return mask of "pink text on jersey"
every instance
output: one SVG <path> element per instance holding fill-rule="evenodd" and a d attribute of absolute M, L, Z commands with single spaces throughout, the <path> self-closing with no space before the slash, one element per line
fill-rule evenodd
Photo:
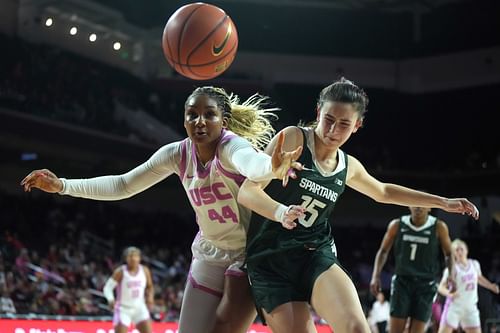
<path fill-rule="evenodd" d="M 190 189 L 189 192 L 191 198 L 194 205 L 199 206 L 208 204 L 212 204 L 218 200 L 225 200 L 232 199 L 232 195 L 229 193 L 221 193 L 220 189 L 225 187 L 224 183 L 218 182 L 205 187 Z"/>

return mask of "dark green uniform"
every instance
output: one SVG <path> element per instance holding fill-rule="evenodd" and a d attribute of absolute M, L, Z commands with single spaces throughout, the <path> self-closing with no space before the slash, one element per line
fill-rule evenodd
<path fill-rule="evenodd" d="M 392 279 L 391 288 L 391 297 L 390 301 L 391 309 L 391 316 L 399 318 L 405 318 L 410 317 L 425 322 L 429 321 L 432 311 L 432 304 L 435 297 L 437 289 L 436 278 L 440 270 L 440 245 L 437 236 L 436 225 L 437 227 L 437 219 L 433 216 L 429 216 L 425 224 L 419 227 L 411 225 L 411 215 L 401 216 L 399 228 L 394 245 L 394 252 L 396 265 L 395 274 Z"/>
<path fill-rule="evenodd" d="M 347 172 L 347 155 L 339 150 L 337 157 L 338 165 L 334 172 L 326 176 L 321 175 L 313 162 L 310 149 L 305 149 L 299 161 L 305 166 L 312 169 L 298 172 L 298 178 L 290 181 L 285 189 L 279 180 L 273 180 L 264 190 L 274 199 L 286 205 L 303 205 L 306 209 L 305 217 L 298 221 L 297 227 L 292 230 L 285 229 L 281 224 L 274 221 L 270 221 L 259 215 L 253 213 L 247 237 L 247 264 L 248 274 L 253 294 L 258 308 L 263 308 L 269 313 L 279 305 L 292 301 L 302 301 L 309 302 L 315 280 L 323 272 L 337 262 L 335 246 L 330 225 L 328 220 L 340 195 L 344 190 Z M 304 129 L 304 148 L 306 144 L 306 135 L 312 140 L 314 133 L 308 129 Z"/>

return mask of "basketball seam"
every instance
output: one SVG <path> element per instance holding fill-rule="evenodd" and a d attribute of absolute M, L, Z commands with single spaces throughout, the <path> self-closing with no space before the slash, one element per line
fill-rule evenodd
<path fill-rule="evenodd" d="M 207 4 L 201 4 L 201 5 L 195 8 L 187 17 L 183 24 L 180 35 L 178 38 L 178 46 L 177 44 L 178 57 L 179 63 L 181 59 L 181 46 L 182 38 L 184 34 L 186 27 L 187 23 L 193 14 L 200 8 L 206 5 Z M 181 66 L 180 70 L 185 74 L 185 73 Z"/>
<path fill-rule="evenodd" d="M 189 64 L 189 61 L 194 52 L 196 52 L 210 37 L 210 36 L 214 34 L 225 21 L 229 18 L 227 14 L 225 14 L 222 20 L 209 32 L 205 38 L 201 40 L 198 44 L 188 55 L 186 59 L 186 63 Z M 189 65 L 188 64 L 188 69 L 192 74 L 197 75 L 197 74 L 192 71 L 189 67 Z M 224 58 L 225 57 L 217 59 L 217 61 L 218 61 Z"/>
<path fill-rule="evenodd" d="M 216 60 L 201 64 L 190 64 L 177 62 L 171 59 L 173 63 L 180 66 L 189 67 L 202 67 L 216 63 L 223 59 L 229 55 L 230 55 L 234 48 L 237 47 L 238 43 L 235 43 L 231 49 L 223 56 L 220 58 L 219 58 Z"/>
<path fill-rule="evenodd" d="M 191 68 L 195 69 L 201 67 L 213 64 L 217 62 L 218 61 L 225 59 L 227 56 L 232 54 L 231 52 L 236 46 L 237 48 L 237 43 L 235 43 L 235 45 L 231 48 L 229 52 L 222 57 L 215 61 L 201 65 L 188 65 L 190 66 L 179 64 L 177 65 L 181 66 L 186 66 L 189 68 L 187 69 Z M 221 72 L 216 75 L 217 76 L 209 75 L 211 76 L 206 75 L 202 75 L 197 73 L 190 69 L 190 72 L 194 75 L 208 79 L 214 78 L 223 73 Z"/>

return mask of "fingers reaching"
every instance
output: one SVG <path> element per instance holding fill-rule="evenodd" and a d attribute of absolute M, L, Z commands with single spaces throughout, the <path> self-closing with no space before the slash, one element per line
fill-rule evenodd
<path fill-rule="evenodd" d="M 31 192 L 32 188 L 37 188 L 46 192 L 53 193 L 57 192 L 62 190 L 63 185 L 61 180 L 53 173 L 47 169 L 42 169 L 40 170 L 35 170 L 28 174 L 20 183 L 23 188 L 25 192 Z"/>
<path fill-rule="evenodd" d="M 284 228 L 291 230 L 297 226 L 296 219 L 303 218 L 305 215 L 305 208 L 301 206 L 295 205 L 293 205 L 288 208 L 283 218 L 282 224 Z"/>

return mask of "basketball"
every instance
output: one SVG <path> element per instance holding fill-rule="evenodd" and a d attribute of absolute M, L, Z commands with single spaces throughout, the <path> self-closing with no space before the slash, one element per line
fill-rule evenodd
<path fill-rule="evenodd" d="M 188 78 L 196 80 L 207 80 L 219 76 L 231 65 L 237 52 L 238 42 L 237 30 L 231 18 L 221 9 L 215 6 L 204 3 L 192 3 L 179 8 L 168 20 L 163 32 L 162 43 L 163 52 L 169 64 L 180 74 Z"/>

